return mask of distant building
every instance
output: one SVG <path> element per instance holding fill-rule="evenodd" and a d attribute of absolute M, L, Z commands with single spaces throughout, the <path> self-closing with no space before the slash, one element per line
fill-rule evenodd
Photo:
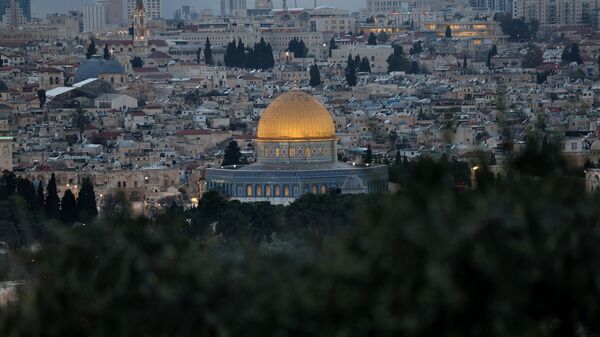
<path fill-rule="evenodd" d="M 552 25 L 557 26 L 562 25 L 585 24 L 593 23 L 595 20 L 595 14 L 600 7 L 598 0 L 513 0 L 513 17 L 522 17 L 528 20 L 535 20 L 539 21 L 540 25 Z"/>
<path fill-rule="evenodd" d="M 185 5 L 175 10 L 174 15 L 174 19 L 177 20 L 182 20 L 186 21 L 195 20 L 199 19 L 200 16 L 193 6 Z"/>
<path fill-rule="evenodd" d="M 367 11 L 372 15 L 388 13 L 398 11 L 401 9 L 403 1 L 401 0 L 367 0 L 366 4 L 367 6 Z"/>
<path fill-rule="evenodd" d="M 95 4 L 88 4 L 84 6 L 83 13 L 83 20 L 84 32 L 91 32 L 105 29 L 106 23 L 106 8 L 103 1 L 99 1 Z"/>
<path fill-rule="evenodd" d="M 31 7 L 30 0 L 14 0 L 14 2 L 12 0 L 0 0 L 0 19 L 4 28 L 10 26 L 15 27 L 24 26 L 31 18 Z M 14 6 L 10 4 L 15 3 Z"/>
<path fill-rule="evenodd" d="M 247 5 L 246 0 L 220 0 L 220 4 L 221 14 L 223 16 L 235 16 L 245 12 L 247 9 Z"/>
<path fill-rule="evenodd" d="M 105 0 L 106 12 L 106 24 L 120 26 L 124 24 L 124 14 L 123 12 L 124 4 L 123 0 Z"/>
<path fill-rule="evenodd" d="M 146 11 L 146 15 L 149 20 L 158 19 L 162 18 L 161 0 L 143 0 L 144 7 Z M 133 22 L 137 4 L 137 0 L 127 0 L 127 13 L 129 22 Z"/>
<path fill-rule="evenodd" d="M 273 1 L 271 0 L 256 0 L 255 4 L 255 8 L 258 9 L 273 9 Z"/>

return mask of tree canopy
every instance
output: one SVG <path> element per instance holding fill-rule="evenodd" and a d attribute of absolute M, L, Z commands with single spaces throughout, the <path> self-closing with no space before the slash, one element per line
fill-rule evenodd
<path fill-rule="evenodd" d="M 242 157 L 240 148 L 237 142 L 235 141 L 231 141 L 225 150 L 224 159 L 221 166 L 225 166 L 238 165 L 241 163 L 241 159 Z"/>
<path fill-rule="evenodd" d="M 289 42 L 287 51 L 293 53 L 296 58 L 306 58 L 308 54 L 309 50 L 306 46 L 304 41 L 303 40 L 296 37 L 297 38 L 294 38 Z"/>
<path fill-rule="evenodd" d="M 333 336 L 535 336 L 550 337 L 599 335 L 600 285 L 594 281 L 600 278 L 599 195 L 584 193 L 583 181 L 564 172 L 555 146 L 543 148 L 539 140 L 529 142 L 524 153 L 508 163 L 510 175 L 488 182 L 487 187 L 468 192 L 455 187 L 457 180 L 469 180 L 470 165 L 426 158 L 409 163 L 402 191 L 395 195 L 339 195 L 334 192 L 304 196 L 287 207 L 224 200 L 214 192 L 205 193 L 197 208 L 187 211 L 175 205 L 155 220 L 122 218 L 70 229 L 56 228 L 54 243 L 41 249 L 24 250 L 17 256 L 28 276 L 18 301 L 0 311 L 0 336 L 167 336 L 230 335 L 263 336 L 266 330 L 288 335 Z M 474 178 L 479 186 L 485 185 L 487 170 L 483 165 Z M 533 169 L 518 162 L 544 160 Z M 2 211 L 0 225 L 6 222 Z"/>
<path fill-rule="evenodd" d="M 275 64 L 271 45 L 261 38 L 260 42 L 252 48 L 246 48 L 241 39 L 237 42 L 234 40 L 228 44 L 225 56 L 225 62 L 226 66 L 253 69 L 266 69 L 273 68 Z"/>
<path fill-rule="evenodd" d="M 93 56 L 97 54 L 97 47 L 94 39 L 91 39 L 86 52 L 86 59 L 90 59 Z"/>
<path fill-rule="evenodd" d="M 317 65 L 316 64 L 312 64 L 310 68 L 310 86 L 312 87 L 316 87 L 320 85 L 321 85 L 321 78 L 319 69 Z"/>

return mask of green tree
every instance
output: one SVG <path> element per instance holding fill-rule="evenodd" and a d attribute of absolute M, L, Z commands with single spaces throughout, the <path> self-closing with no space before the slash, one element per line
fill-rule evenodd
<path fill-rule="evenodd" d="M 378 34 L 377 39 L 377 40 L 383 44 L 387 43 L 389 40 L 389 35 L 384 31 L 382 31 Z"/>
<path fill-rule="evenodd" d="M 44 109 L 46 104 L 47 98 L 46 94 L 46 90 L 42 89 L 41 89 L 37 91 L 37 93 L 40 105 L 39 103 L 39 105 L 40 109 Z"/>
<path fill-rule="evenodd" d="M 77 217 L 77 211 L 76 200 L 74 195 L 70 189 L 67 189 L 64 193 L 63 198 L 62 196 L 61 202 L 60 217 L 61 221 L 67 225 L 72 225 L 75 221 Z"/>
<path fill-rule="evenodd" d="M 212 51 L 212 47 L 209 38 L 207 37 L 205 45 L 204 53 L 205 59 L 205 63 L 208 65 L 213 65 L 214 63 Z"/>
<path fill-rule="evenodd" d="M 201 59 L 202 49 L 203 48 L 199 47 L 196 52 L 196 63 L 199 64 L 200 64 Z"/>
<path fill-rule="evenodd" d="M 239 165 L 242 157 L 240 148 L 237 142 L 235 141 L 231 141 L 225 151 L 224 158 L 222 165 L 223 166 Z"/>
<path fill-rule="evenodd" d="M 316 87 L 320 85 L 321 85 L 321 81 L 320 72 L 318 66 L 315 64 L 313 64 L 310 68 L 310 83 L 311 87 Z"/>
<path fill-rule="evenodd" d="M 416 55 L 421 54 L 424 50 L 422 44 L 421 40 L 414 42 L 412 47 L 409 52 L 410 55 Z"/>
<path fill-rule="evenodd" d="M 364 163 L 369 164 L 371 164 L 373 160 L 373 155 L 372 151 L 371 146 L 372 145 L 368 144 L 367 149 L 365 153 L 364 159 Z"/>
<path fill-rule="evenodd" d="M 103 59 L 106 60 L 110 60 L 111 56 L 110 49 L 109 51 L 108 44 L 105 44 L 105 46 L 103 50 Z"/>
<path fill-rule="evenodd" d="M 17 179 L 14 173 L 9 171 L 5 170 L 0 177 L 0 199 L 7 200 L 15 194 L 17 186 Z"/>
<path fill-rule="evenodd" d="M 543 56 L 543 51 L 538 47 L 532 43 L 530 43 L 527 49 L 527 52 L 523 60 L 523 68 L 535 68 L 543 64 L 544 59 Z"/>
<path fill-rule="evenodd" d="M 77 204 L 77 219 L 82 222 L 91 222 L 97 217 L 98 213 L 98 209 L 96 196 L 93 184 L 90 178 L 84 178 L 82 182 L 82 186 L 80 191 L 78 195 Z"/>
<path fill-rule="evenodd" d="M 46 201 L 44 190 L 44 183 L 43 181 L 39 181 L 37 182 L 36 193 L 37 205 L 38 205 L 40 209 L 45 209 L 45 199 Z"/>
<path fill-rule="evenodd" d="M 356 65 L 354 60 L 351 55 L 349 55 L 346 68 L 345 69 L 345 74 L 346 80 L 349 86 L 356 86 L 357 84 L 357 78 L 356 73 L 357 65 Z"/>
<path fill-rule="evenodd" d="M 445 37 L 448 39 L 452 39 L 452 33 L 453 33 L 451 28 L 452 27 L 448 26 L 447 25 L 445 33 Z"/>
<path fill-rule="evenodd" d="M 97 49 L 96 44 L 94 39 L 91 39 L 86 52 L 86 59 L 90 59 L 93 56 L 97 54 Z"/>
<path fill-rule="evenodd" d="M 411 65 L 405 54 L 401 45 L 393 45 L 394 53 L 387 58 L 388 68 L 388 72 L 401 71 L 409 71 Z"/>
<path fill-rule="evenodd" d="M 228 67 L 234 67 L 236 63 L 235 56 L 235 55 L 237 48 L 236 41 L 234 38 L 233 41 L 229 43 L 228 44 L 226 50 L 225 56 L 224 57 L 225 65 Z"/>
<path fill-rule="evenodd" d="M 371 68 L 369 60 L 367 57 L 363 57 L 360 63 L 359 70 L 361 72 L 366 72 L 371 73 Z"/>
<path fill-rule="evenodd" d="M 132 68 L 141 68 L 144 66 L 144 62 L 142 58 L 138 56 L 135 56 L 131 61 Z"/>
<path fill-rule="evenodd" d="M 56 178 L 53 172 L 46 188 L 46 198 L 45 203 L 46 215 L 51 219 L 56 219 L 56 220 L 60 219 L 60 199 L 58 195 L 57 185 Z"/>
<path fill-rule="evenodd" d="M 372 32 L 371 32 L 368 39 L 368 45 L 377 45 L 377 36 Z"/>
<path fill-rule="evenodd" d="M 89 118 L 85 112 L 81 107 L 78 107 L 72 117 L 72 121 L 73 125 L 77 128 L 79 135 L 79 142 L 83 142 L 83 135 L 86 129 L 90 124 L 90 122 Z"/>
<path fill-rule="evenodd" d="M 335 38 L 332 37 L 329 44 L 329 57 L 332 57 L 332 51 L 338 48 L 336 43 Z"/>

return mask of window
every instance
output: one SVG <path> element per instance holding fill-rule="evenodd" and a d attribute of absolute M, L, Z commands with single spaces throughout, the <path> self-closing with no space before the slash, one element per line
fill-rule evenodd
<path fill-rule="evenodd" d="M 571 145 L 571 150 L 577 150 L 577 143 L 575 142 L 574 141 Z"/>
<path fill-rule="evenodd" d="M 247 190 L 246 192 L 248 197 L 252 197 L 253 195 L 253 189 L 251 185 L 247 185 Z"/>
<path fill-rule="evenodd" d="M 284 195 L 285 197 L 289 197 L 290 195 L 290 189 L 288 185 L 285 185 L 284 188 Z"/>
<path fill-rule="evenodd" d="M 281 190 L 280 185 L 275 185 L 274 192 L 275 190 L 275 197 L 280 197 L 281 195 Z"/>
<path fill-rule="evenodd" d="M 261 185 L 258 185 L 256 188 L 256 196 L 258 197 L 262 197 L 263 193 L 263 190 Z"/>

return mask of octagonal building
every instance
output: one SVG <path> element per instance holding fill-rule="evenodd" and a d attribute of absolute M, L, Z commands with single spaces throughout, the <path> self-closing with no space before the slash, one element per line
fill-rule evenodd
<path fill-rule="evenodd" d="M 369 193 L 384 192 L 388 190 L 388 168 L 384 165 L 356 165 L 337 161 L 335 124 L 331 115 L 327 109 L 311 95 L 298 90 L 293 90 L 280 96 L 270 104 L 262 115 L 258 125 L 256 163 L 244 166 L 232 166 L 208 169 L 206 173 L 207 190 L 220 192 L 224 197 L 245 202 L 256 202 L 265 201 L 275 204 L 288 204 L 306 193 L 320 194 L 325 193 Z"/>

